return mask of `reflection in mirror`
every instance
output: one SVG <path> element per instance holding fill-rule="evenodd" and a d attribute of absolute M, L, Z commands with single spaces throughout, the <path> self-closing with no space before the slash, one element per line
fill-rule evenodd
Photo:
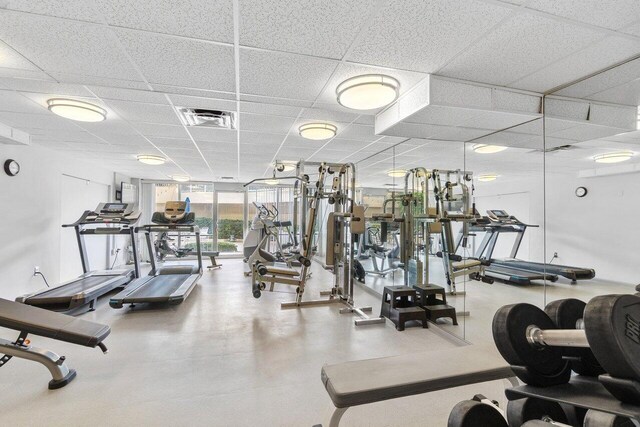
<path fill-rule="evenodd" d="M 640 136 L 637 126 L 640 91 L 636 81 L 640 73 L 640 60 L 636 59 L 568 85 L 545 97 L 544 108 L 545 112 L 546 216 L 546 258 L 550 264 L 548 272 L 558 276 L 558 281 L 546 287 L 546 302 L 567 298 L 576 298 L 586 302 L 597 295 L 617 293 L 633 293 L 639 281 L 637 265 L 640 248 L 640 228 L 636 226 L 638 205 L 640 198 L 640 159 L 637 155 Z"/>
<path fill-rule="evenodd" d="M 366 208 L 367 232 L 358 247 L 359 258 L 366 271 L 365 287 L 381 295 L 387 286 L 409 286 L 416 289 L 419 302 L 425 307 L 429 319 L 438 323 L 441 328 L 464 339 L 465 317 L 465 292 L 464 273 L 460 268 L 464 263 L 462 257 L 456 254 L 457 233 L 462 226 L 461 216 L 469 212 L 471 204 L 471 183 L 464 174 L 463 142 L 426 140 L 413 138 L 396 144 L 357 163 L 359 173 L 366 185 L 360 189 L 361 199 Z"/>
<path fill-rule="evenodd" d="M 546 274 L 535 264 L 544 262 L 543 157 L 543 119 L 535 119 L 524 123 L 474 140 L 465 144 L 465 169 L 473 172 L 473 206 L 475 217 L 467 223 L 468 237 L 461 246 L 467 258 L 478 260 L 484 264 L 482 272 L 471 277 L 466 283 L 467 292 L 466 303 L 471 313 L 466 326 L 466 339 L 472 343 L 492 342 L 491 324 L 494 313 L 503 305 L 522 302 L 527 302 L 539 306 L 543 303 Z"/>

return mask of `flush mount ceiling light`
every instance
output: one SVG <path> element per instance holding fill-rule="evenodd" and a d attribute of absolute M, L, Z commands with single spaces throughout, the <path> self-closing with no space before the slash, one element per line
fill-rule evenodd
<path fill-rule="evenodd" d="M 173 180 L 179 182 L 186 182 L 190 181 L 190 177 L 187 175 L 170 175 L 169 177 Z"/>
<path fill-rule="evenodd" d="M 391 170 L 387 172 L 387 175 L 390 177 L 404 177 L 406 174 L 406 170 L 401 169 L 397 169 L 395 170 Z"/>
<path fill-rule="evenodd" d="M 275 165 L 275 169 L 281 172 L 289 172 L 295 170 L 297 166 L 297 162 L 293 161 L 276 161 L 274 167 Z"/>
<path fill-rule="evenodd" d="M 398 99 L 400 83 L 394 78 L 386 75 L 378 74 L 367 74 L 350 78 L 341 83 L 336 89 L 337 99 L 338 103 L 347 108 L 358 110 L 369 110 L 383 107 Z"/>
<path fill-rule="evenodd" d="M 626 161 L 633 157 L 634 153 L 630 151 L 622 151 L 620 152 L 615 152 L 600 154 L 593 157 L 593 161 L 600 163 L 616 163 Z"/>
<path fill-rule="evenodd" d="M 476 153 L 483 154 L 491 154 L 500 152 L 505 150 L 509 147 L 486 144 L 474 144 L 472 148 Z"/>
<path fill-rule="evenodd" d="M 478 176 L 478 181 L 485 182 L 493 181 L 497 179 L 500 176 L 496 174 L 484 174 Z"/>
<path fill-rule="evenodd" d="M 265 184 L 270 185 L 277 185 L 279 181 L 278 179 L 272 178 L 264 181 Z"/>
<path fill-rule="evenodd" d="M 337 132 L 337 128 L 334 124 L 318 122 L 316 123 L 309 123 L 299 126 L 299 134 L 304 138 L 314 140 L 323 140 L 331 138 L 335 136 Z"/>
<path fill-rule="evenodd" d="M 142 163 L 150 165 L 160 165 L 165 164 L 166 160 L 163 156 L 155 155 L 137 155 L 137 160 Z"/>
<path fill-rule="evenodd" d="M 68 119 L 85 122 L 99 122 L 105 120 L 107 112 L 102 108 L 86 102 L 76 100 L 57 98 L 47 100 L 48 109 L 55 114 Z"/>

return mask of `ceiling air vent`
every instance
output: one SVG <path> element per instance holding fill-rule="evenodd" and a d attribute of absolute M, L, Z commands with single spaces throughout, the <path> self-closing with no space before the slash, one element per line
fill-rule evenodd
<path fill-rule="evenodd" d="M 236 129 L 236 120 L 235 113 L 227 111 L 190 108 L 186 107 L 177 107 L 181 120 L 185 126 L 196 126 L 209 127 L 223 129 Z"/>

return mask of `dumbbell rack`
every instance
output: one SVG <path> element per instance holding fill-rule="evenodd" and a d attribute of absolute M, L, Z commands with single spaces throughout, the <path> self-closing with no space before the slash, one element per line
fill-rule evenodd
<path fill-rule="evenodd" d="M 569 383 L 547 387 L 538 387 L 526 385 L 510 388 L 505 391 L 505 395 L 509 401 L 529 397 L 558 402 L 564 404 L 586 409 L 591 409 L 616 415 L 629 418 L 640 424 L 640 406 L 620 402 L 604 387 L 598 379 L 594 378 L 578 376 L 574 376 Z"/>

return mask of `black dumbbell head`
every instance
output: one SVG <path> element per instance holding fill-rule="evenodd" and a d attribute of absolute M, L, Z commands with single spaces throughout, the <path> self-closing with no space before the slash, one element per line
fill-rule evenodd
<path fill-rule="evenodd" d="M 640 297 L 633 295 L 602 295 L 594 298 L 588 303 L 584 314 L 585 332 L 592 351 L 598 361 L 611 376 L 619 378 L 640 381 Z"/>
<path fill-rule="evenodd" d="M 509 401 L 507 407 L 507 416 L 509 427 L 520 427 L 526 422 L 532 420 L 539 420 L 548 419 L 562 423 L 568 423 L 567 417 L 563 409 L 559 403 L 540 399 L 530 398 L 524 398 L 516 400 Z"/>
<path fill-rule="evenodd" d="M 559 384 L 568 381 L 569 366 L 567 362 L 563 359 L 561 349 L 547 346 L 534 346 L 527 339 L 527 331 L 530 326 L 536 326 L 542 329 L 555 329 L 554 323 L 544 311 L 530 304 L 521 303 L 502 307 L 495 314 L 492 325 L 492 330 L 495 343 L 499 351 L 509 364 L 528 368 L 526 377 L 516 372 L 520 379 L 531 385 L 542 385 Z"/>
<path fill-rule="evenodd" d="M 551 319 L 558 329 L 576 329 L 576 325 L 578 320 L 583 318 L 586 305 L 583 301 L 576 299 L 571 298 L 553 301 L 546 306 L 544 311 Z M 580 375 L 597 376 L 606 372 L 600 365 L 589 348 L 567 347 L 563 347 L 562 350 L 564 356 L 569 358 L 572 370 Z"/>
<path fill-rule="evenodd" d="M 479 426 L 488 427 L 509 427 L 506 421 L 498 410 L 490 405 L 473 400 L 465 400 L 457 404 L 450 413 L 447 426 L 450 427 L 475 427 Z"/>

